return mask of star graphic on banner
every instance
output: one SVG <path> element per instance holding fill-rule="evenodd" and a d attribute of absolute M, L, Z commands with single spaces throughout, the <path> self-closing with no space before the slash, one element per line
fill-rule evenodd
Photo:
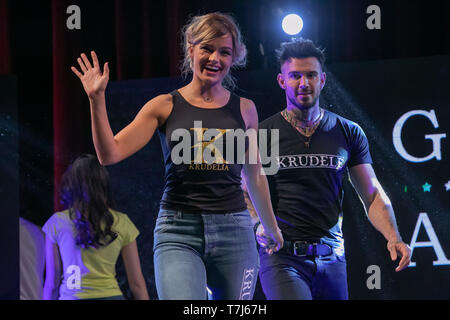
<path fill-rule="evenodd" d="M 446 191 L 449 191 L 450 189 L 450 179 L 445 185 Z"/>
<path fill-rule="evenodd" d="M 431 185 L 427 182 L 426 181 L 424 185 L 423 186 L 422 184 L 423 192 L 431 192 L 431 189 L 432 185 Z"/>

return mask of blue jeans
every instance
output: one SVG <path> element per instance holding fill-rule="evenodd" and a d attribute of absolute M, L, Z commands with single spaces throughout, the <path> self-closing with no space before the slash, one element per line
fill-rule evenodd
<path fill-rule="evenodd" d="M 347 278 L 345 257 L 337 255 L 334 252 L 328 256 L 311 258 L 305 257 L 300 257 L 284 252 L 278 252 L 270 256 L 262 249 L 259 250 L 261 261 L 260 280 L 265 295 L 268 300 L 348 300 Z"/>
<path fill-rule="evenodd" d="M 209 296 L 218 300 L 251 300 L 256 286 L 259 267 L 259 259 L 251 219 L 247 210 L 242 212 L 225 214 L 186 213 L 180 211 L 161 209 L 158 216 L 154 232 L 154 262 L 156 286 L 159 299 L 184 300 L 203 300 L 208 298 L 207 286 L 211 292 Z"/>

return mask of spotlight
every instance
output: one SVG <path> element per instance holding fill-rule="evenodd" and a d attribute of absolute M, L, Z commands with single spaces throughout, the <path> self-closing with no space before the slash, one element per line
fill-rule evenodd
<path fill-rule="evenodd" d="M 301 17 L 299 15 L 295 14 L 289 14 L 284 17 L 282 21 L 282 27 L 285 33 L 289 35 L 295 35 L 301 32 L 301 31 L 303 27 L 303 21 Z"/>

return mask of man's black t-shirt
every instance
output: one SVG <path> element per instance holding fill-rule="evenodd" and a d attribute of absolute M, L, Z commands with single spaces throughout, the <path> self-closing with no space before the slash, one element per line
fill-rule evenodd
<path fill-rule="evenodd" d="M 275 175 L 267 175 L 269 184 L 273 208 L 280 228 L 286 240 L 317 240 L 321 239 L 336 248 L 344 249 L 341 226 L 342 222 L 343 178 L 348 167 L 372 162 L 367 139 L 362 129 L 355 123 L 326 110 L 324 116 L 309 142 L 309 148 L 304 143 L 308 140 L 278 113 L 260 123 L 259 129 L 268 129 L 268 154 L 274 156 L 271 152 L 275 150 L 273 146 L 277 142 L 271 140 L 270 129 L 279 129 L 279 153 L 277 157 L 278 171 Z"/>

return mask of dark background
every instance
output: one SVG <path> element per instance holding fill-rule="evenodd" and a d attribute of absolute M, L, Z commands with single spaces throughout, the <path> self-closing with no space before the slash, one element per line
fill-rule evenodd
<path fill-rule="evenodd" d="M 2 162 L 2 168 L 16 173 L 16 182 L 2 174 L 2 182 L 11 194 L 1 193 L 10 209 L 40 226 L 60 206 L 56 194 L 61 175 L 70 161 L 83 152 L 94 152 L 91 140 L 88 103 L 79 81 L 70 70 L 79 54 L 94 49 L 102 62 L 109 61 L 112 73 L 109 95 L 119 97 L 114 104 L 120 112 L 112 114 L 116 131 L 131 120 L 145 100 L 178 85 L 180 55 L 180 31 L 189 16 L 214 11 L 232 13 L 240 25 L 249 51 L 247 68 L 236 73 L 239 86 L 237 93 L 255 99 L 262 119 L 282 108 L 284 100 L 274 81 L 275 68 L 274 49 L 290 38 L 281 31 L 281 19 L 285 14 L 296 11 L 302 15 L 305 25 L 302 36 L 313 39 L 326 50 L 330 74 L 322 102 L 324 106 L 360 123 L 368 135 L 380 180 L 393 201 L 402 234 L 406 242 L 410 241 L 419 212 L 427 212 L 447 255 L 449 242 L 442 233 L 448 229 L 448 201 L 444 193 L 422 194 L 396 194 L 405 185 L 418 187 L 428 179 L 434 193 L 448 180 L 448 141 L 443 139 L 443 160 L 413 165 L 406 162 L 393 151 L 391 133 L 393 124 L 404 112 L 414 109 L 436 109 L 440 127 L 436 130 L 425 120 L 429 127 L 412 129 L 412 146 L 431 146 L 423 138 L 423 134 L 448 132 L 448 55 L 430 62 L 421 58 L 450 54 L 450 1 L 355 1 L 351 0 L 291 1 L 177 1 L 81 1 L 51 0 L 38 2 L 0 0 L 0 74 L 9 75 L 7 84 L 2 83 L 2 95 L 17 101 L 5 112 L 13 117 L 9 125 L 17 130 L 10 140 L 2 139 L 2 151 L 11 150 L 10 162 Z M 368 224 L 354 191 L 348 189 L 346 205 L 351 213 L 345 215 L 344 230 L 347 243 L 350 294 L 351 298 L 449 298 L 441 291 L 448 286 L 448 267 L 430 267 L 434 252 L 426 248 L 416 251 L 431 251 L 422 264 L 431 277 L 416 277 L 412 281 L 407 273 L 417 274 L 420 264 L 417 256 L 417 266 L 395 275 L 391 271 L 394 266 L 388 261 L 384 241 Z M 150 171 L 147 165 L 151 148 L 156 149 L 151 164 L 155 166 L 161 165 L 158 141 L 154 139 L 151 144 L 122 164 L 112 167 L 141 168 L 141 172 L 135 173 L 124 171 L 118 178 L 123 189 L 117 188 L 117 197 L 124 199 L 126 190 L 135 190 L 138 199 L 152 199 L 147 203 L 136 200 L 136 207 L 128 213 L 142 230 L 151 230 L 161 186 L 154 185 L 152 191 L 142 189 L 145 184 L 160 181 L 161 170 Z M 365 285 L 366 269 L 369 263 L 380 265 L 382 272 L 382 290 L 368 291 Z M 67 30 L 66 25 L 66 8 L 73 3 L 81 7 L 81 30 Z M 381 7 L 381 30 L 366 29 L 367 7 L 375 3 Z M 10 248 L 18 246 L 2 241 L 9 249 L 4 251 L 11 270 L 18 257 Z M 151 260 L 144 263 L 147 281 L 152 282 Z M 2 285 L 2 297 L 15 299 L 10 288 Z M 0 272 L 7 279 L 18 279 L 9 272 Z M 428 290 L 410 289 L 416 286 L 420 289 L 430 279 Z M 16 230 L 16 225 L 5 225 L 2 229 Z M 3 148 L 4 143 L 14 143 L 10 148 Z M 415 61 L 400 61 L 409 58 L 419 58 Z M 5 109 L 2 96 L 2 115 Z"/>

